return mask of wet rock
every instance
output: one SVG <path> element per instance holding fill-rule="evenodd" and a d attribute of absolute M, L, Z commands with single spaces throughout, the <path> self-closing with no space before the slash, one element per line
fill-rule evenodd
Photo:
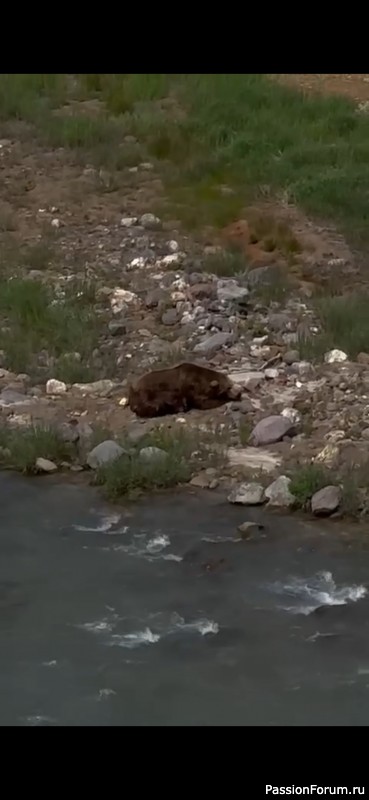
<path fill-rule="evenodd" d="M 250 438 L 250 444 L 257 447 L 266 445 L 278 442 L 282 440 L 284 436 L 291 435 L 294 431 L 294 425 L 289 418 L 281 415 L 273 415 L 260 420 L 252 431 Z"/>
<path fill-rule="evenodd" d="M 162 316 L 161 321 L 163 325 L 170 326 L 177 324 L 179 322 L 179 318 L 176 310 L 174 309 L 167 309 Z"/>
<path fill-rule="evenodd" d="M 295 502 L 295 498 L 290 491 L 291 479 L 283 475 L 277 478 L 265 491 L 265 496 L 269 499 L 268 506 L 283 507 L 291 507 Z"/>
<path fill-rule="evenodd" d="M 215 352 L 222 347 L 227 344 L 231 343 L 233 339 L 233 334 L 226 332 L 219 332 L 209 337 L 203 341 L 197 344 L 194 348 L 194 352 L 209 355 Z"/>
<path fill-rule="evenodd" d="M 107 396 L 115 385 L 114 382 L 108 379 L 104 379 L 89 383 L 76 383 L 71 387 L 75 390 L 84 394 L 94 394 L 102 396 Z"/>
<path fill-rule="evenodd" d="M 291 365 L 297 362 L 299 362 L 300 358 L 299 351 L 295 350 L 289 350 L 284 354 L 283 358 L 284 362 L 288 365 Z"/>
<path fill-rule="evenodd" d="M 121 320 L 111 320 L 108 325 L 108 327 L 109 331 L 112 336 L 117 336 L 126 334 L 127 328 L 126 329 L 126 324 Z"/>
<path fill-rule="evenodd" d="M 251 482 L 249 483 L 242 484 L 234 489 L 227 498 L 230 503 L 246 505 L 250 506 L 259 505 L 263 503 L 265 499 L 264 494 L 264 487 L 260 484 Z"/>
<path fill-rule="evenodd" d="M 339 487 L 332 485 L 328 485 L 314 494 L 311 500 L 311 509 L 314 515 L 328 516 L 336 511 L 340 504 L 342 495 L 341 490 Z"/>
<path fill-rule="evenodd" d="M 48 473 L 52 473 L 57 471 L 58 469 L 57 465 L 53 462 L 44 458 L 40 457 L 36 459 L 35 466 L 36 470 L 41 472 Z"/>
<path fill-rule="evenodd" d="M 145 213 L 140 217 L 139 222 L 140 225 L 147 230 L 155 231 L 161 229 L 162 225 L 161 221 L 158 217 L 151 213 Z"/>
<path fill-rule="evenodd" d="M 51 395 L 62 395 L 67 391 L 67 387 L 65 383 L 56 379 L 49 379 L 46 384 L 46 394 Z"/>
<path fill-rule="evenodd" d="M 141 417 L 152 417 L 181 412 L 196 408 L 205 410 L 215 408 L 229 401 L 241 396 L 241 388 L 234 385 L 227 376 L 222 373 L 194 364 L 184 362 L 168 369 L 151 371 L 133 382 L 129 388 L 128 399 L 131 410 Z"/>
<path fill-rule="evenodd" d="M 255 522 L 247 521 L 238 526 L 237 530 L 240 534 L 240 538 L 244 540 L 248 540 L 252 538 L 254 534 L 259 534 L 264 528 L 264 526 Z"/>
<path fill-rule="evenodd" d="M 94 470 L 103 465 L 110 463 L 127 452 L 116 442 L 112 440 L 107 440 L 102 442 L 92 449 L 89 453 L 86 460 L 89 467 Z"/>
<path fill-rule="evenodd" d="M 144 462 L 152 464 L 154 463 L 158 464 L 163 463 L 168 460 L 168 453 L 164 450 L 160 448 L 153 446 L 149 446 L 141 449 L 139 453 L 139 459 Z"/>
<path fill-rule="evenodd" d="M 348 357 L 344 351 L 338 349 L 334 349 L 327 352 L 324 357 L 324 361 L 329 364 L 334 363 L 338 363 L 342 362 L 347 361 Z"/>

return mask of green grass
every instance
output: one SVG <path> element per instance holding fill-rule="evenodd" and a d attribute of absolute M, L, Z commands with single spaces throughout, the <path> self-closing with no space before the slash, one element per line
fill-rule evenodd
<path fill-rule="evenodd" d="M 91 380 L 91 354 L 98 343 L 104 319 L 95 313 L 94 305 L 96 294 L 94 285 L 89 282 L 72 281 L 67 283 L 62 293 L 58 295 L 45 283 L 17 277 L 13 279 L 0 281 L 0 312 L 2 323 L 0 335 L 0 347 L 5 351 L 7 367 L 17 372 L 37 373 L 37 356 L 42 350 L 46 350 L 48 354 L 57 364 L 52 370 L 53 376 L 62 379 L 72 378 L 74 382 L 87 372 Z M 78 351 L 81 357 L 77 362 L 67 358 L 65 354 Z"/>
<path fill-rule="evenodd" d="M 335 348 L 343 350 L 349 357 L 354 358 L 361 352 L 369 352 L 369 318 L 368 313 L 369 297 L 364 291 L 362 294 L 354 293 L 343 296 L 331 296 L 319 297 L 315 302 L 315 310 L 317 319 L 321 332 L 313 337 L 299 339 L 298 348 L 302 358 L 313 361 L 321 359 L 328 350 Z"/>
<path fill-rule="evenodd" d="M 314 494 L 322 488 L 332 482 L 329 476 L 329 472 L 321 466 L 314 464 L 296 467 L 290 475 L 291 479 L 291 483 L 289 489 L 296 499 L 296 505 L 300 508 L 304 508 Z"/>
<path fill-rule="evenodd" d="M 36 473 L 35 463 L 37 458 L 42 457 L 50 460 L 57 464 L 63 461 L 71 461 L 73 454 L 72 446 L 61 439 L 56 430 L 52 428 L 38 425 L 25 428 L 13 428 L 3 425 L 0 431 L 0 464 L 4 467 L 11 468 L 26 474 Z"/>
<path fill-rule="evenodd" d="M 311 95 L 275 83 L 262 74 L 97 74 L 73 76 L 48 74 L 2 74 L 0 78 L 0 120 L 21 119 L 33 125 L 35 133 L 55 146 L 100 151 L 100 158 L 109 158 L 127 133 L 135 135 L 155 160 L 162 162 L 167 186 L 183 191 L 182 202 L 172 194 L 179 215 L 197 217 L 193 222 L 223 224 L 228 215 L 234 216 L 243 204 L 259 196 L 283 194 L 310 213 L 333 220 L 360 239 L 368 240 L 369 158 L 369 115 L 358 114 L 354 103 L 344 97 Z M 94 116 L 80 113 L 64 114 L 55 112 L 71 100 L 95 98 L 101 101 L 101 113 Z M 221 195 L 219 188 L 225 185 L 231 186 L 236 194 Z"/>
<path fill-rule="evenodd" d="M 194 474 L 204 468 L 224 463 L 225 455 L 224 447 L 226 434 L 218 430 L 208 431 L 178 426 L 172 429 L 167 429 L 159 427 L 140 440 L 137 450 L 133 450 L 125 440 L 120 443 L 132 454 L 123 456 L 97 470 L 94 481 L 97 485 L 102 486 L 107 497 L 113 501 L 121 497 L 134 495 L 138 492 L 169 488 L 187 483 Z M 147 462 L 141 459 L 139 453 L 143 447 L 157 447 L 166 452 L 167 456 L 165 460 Z"/>

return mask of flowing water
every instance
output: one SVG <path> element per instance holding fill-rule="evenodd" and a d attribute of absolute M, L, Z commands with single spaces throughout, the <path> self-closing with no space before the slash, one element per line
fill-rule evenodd
<path fill-rule="evenodd" d="M 0 511 L 0 724 L 18 726 L 43 725 L 103 726 L 116 725 L 368 725 L 369 712 L 369 535 L 359 530 L 354 538 L 332 523 L 326 527 L 232 506 L 215 494 L 172 494 L 153 497 L 129 508 L 108 507 L 93 489 L 82 485 L 62 484 L 51 478 L 30 480 L 2 473 L 0 477 L 2 500 Z M 246 519 L 260 519 L 266 527 L 250 541 L 235 541 L 236 527 Z"/>

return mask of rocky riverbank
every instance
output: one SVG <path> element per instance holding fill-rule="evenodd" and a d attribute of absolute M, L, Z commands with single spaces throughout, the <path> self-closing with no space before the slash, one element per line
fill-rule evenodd
<path fill-rule="evenodd" d="M 38 354 L 38 377 L 10 372 L 6 350 L 1 353 L 0 404 L 3 426 L 1 459 L 4 466 L 17 466 L 32 472 L 54 472 L 58 469 L 95 470 L 121 456 L 153 463 L 165 459 L 165 447 L 152 445 L 164 431 L 176 444 L 178 431 L 191 442 L 204 435 L 208 452 L 222 453 L 215 466 L 202 455 L 199 463 L 194 457 L 184 478 L 197 487 L 229 489 L 230 502 L 292 508 L 298 506 L 311 509 L 316 514 L 335 515 L 346 512 L 362 515 L 367 513 L 367 493 L 369 425 L 369 353 L 362 352 L 353 361 L 339 348 L 324 352 L 321 362 L 307 358 L 321 332 L 305 290 L 299 283 L 287 283 L 279 264 L 246 265 L 238 250 L 195 242 L 150 212 L 139 216 L 125 215 L 113 225 L 94 229 L 96 251 L 104 250 L 105 270 L 99 270 L 96 262 L 92 271 L 96 286 L 95 315 L 101 327 L 99 343 L 91 355 L 93 369 L 106 377 L 90 382 L 68 383 L 60 378 L 58 360 L 45 349 Z M 128 388 L 132 379 L 151 369 L 167 367 L 184 360 L 219 370 L 242 388 L 241 398 L 209 411 L 196 410 L 142 421 L 128 408 Z M 59 458 L 51 459 L 52 447 L 39 437 L 30 447 L 29 429 L 51 429 L 62 446 L 55 449 Z M 56 303 L 65 303 L 65 289 L 72 278 L 67 269 L 57 279 Z M 50 275 L 31 269 L 25 278 L 35 284 L 50 282 Z M 27 460 L 15 458 L 11 447 L 21 451 L 23 434 L 28 436 Z M 76 340 L 74 353 L 63 355 L 78 364 L 81 357 Z M 326 270 L 345 268 L 332 258 L 326 262 Z M 58 247 L 70 249 L 70 241 L 61 237 Z M 186 448 L 186 460 L 191 457 L 191 445 Z M 58 219 L 50 212 L 50 224 Z M 39 379 L 43 368 L 46 379 Z"/>

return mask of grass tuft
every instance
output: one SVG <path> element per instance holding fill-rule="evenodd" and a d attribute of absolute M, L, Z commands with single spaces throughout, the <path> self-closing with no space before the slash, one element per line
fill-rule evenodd
<path fill-rule="evenodd" d="M 35 426 L 24 428 L 13 428 L 2 426 L 0 437 L 1 448 L 0 453 L 0 462 L 5 466 L 27 474 L 36 473 L 35 463 L 37 458 L 42 457 L 58 464 L 62 461 L 70 461 L 73 455 L 72 446 L 63 440 L 54 429 L 43 426 Z"/>

